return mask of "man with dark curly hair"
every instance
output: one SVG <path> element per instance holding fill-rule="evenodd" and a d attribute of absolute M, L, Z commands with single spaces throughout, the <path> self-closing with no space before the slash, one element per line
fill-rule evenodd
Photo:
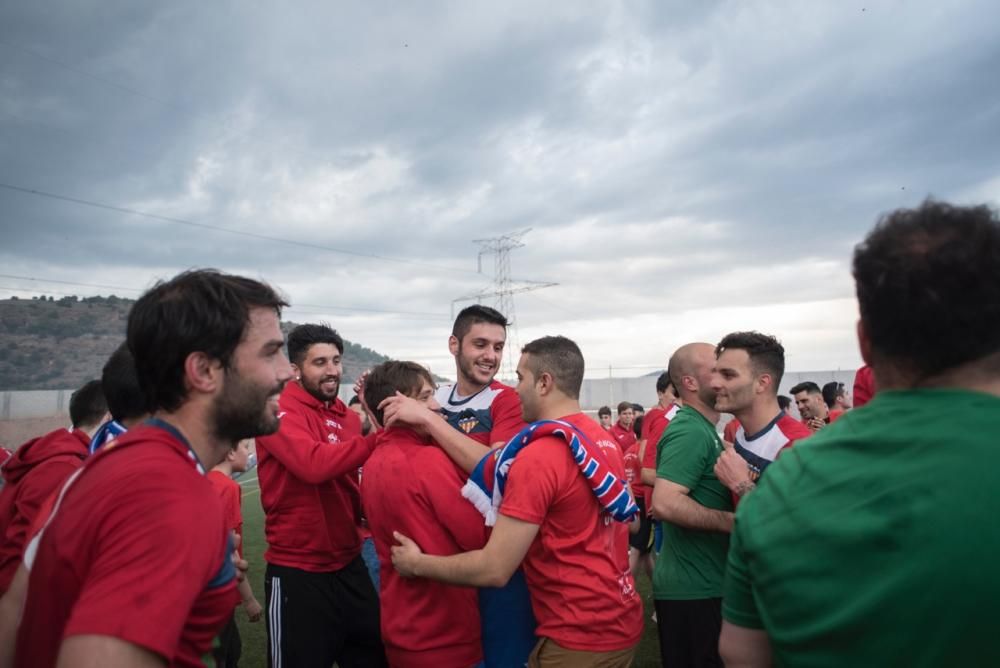
<path fill-rule="evenodd" d="M 1000 554 L 1000 504 L 994 467 L 1000 418 L 1000 220 L 988 207 L 960 207 L 928 200 L 916 209 L 899 210 L 883 217 L 854 253 L 853 268 L 861 316 L 857 329 L 862 358 L 872 369 L 879 392 L 863 410 L 852 411 L 784 454 L 768 470 L 757 489 L 743 500 L 736 516 L 726 573 L 720 650 L 728 665 L 938 665 L 983 666 L 996 663 L 996 616 L 990 613 L 1000 596 L 996 559 Z"/>

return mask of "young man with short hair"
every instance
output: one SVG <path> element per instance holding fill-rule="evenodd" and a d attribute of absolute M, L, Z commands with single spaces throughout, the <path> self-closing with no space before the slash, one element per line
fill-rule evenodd
<path fill-rule="evenodd" d="M 814 381 L 804 381 L 791 388 L 791 392 L 802 419 L 802 423 L 812 432 L 816 432 L 837 419 L 840 415 L 831 413 L 823 397 L 821 389 Z"/>
<path fill-rule="evenodd" d="M 483 547 L 487 535 L 482 517 L 474 506 L 460 497 L 466 475 L 426 436 L 406 426 L 394 426 L 378 433 L 376 448 L 366 463 L 361 485 L 362 500 L 381 565 L 380 592 L 382 635 L 389 663 L 400 668 L 435 668 L 439 666 L 474 666 L 483 659 L 477 590 L 400 576 L 390 564 L 390 549 L 394 545 L 393 532 L 398 531 L 412 537 L 430 553 L 442 555 L 455 554 Z M 365 403 L 374 407 L 397 392 L 426 404 L 432 410 L 438 409 L 433 379 L 427 370 L 415 363 L 390 361 L 373 368 L 366 378 L 364 387 Z M 376 423 L 385 418 L 382 410 L 374 409 Z"/>
<path fill-rule="evenodd" d="M 409 425 L 428 435 L 460 468 L 469 473 L 491 450 L 503 446 L 524 427 L 518 397 L 514 389 L 495 380 L 506 341 L 507 318 L 493 308 L 477 304 L 462 309 L 456 318 L 448 344 L 456 364 L 456 383 L 439 386 L 434 396 L 440 407 L 440 414 L 431 411 L 422 403 L 401 395 L 385 399 L 383 407 L 387 427 L 397 423 Z M 523 572 L 517 571 L 506 586 L 501 588 L 483 588 L 479 591 L 486 668 L 504 668 L 509 665 L 523 665 L 536 641 L 532 616 Z"/>
<path fill-rule="evenodd" d="M 406 577 L 423 577 L 457 585 L 498 586 L 506 582 L 522 562 L 541 639 L 529 658 L 529 666 L 629 666 L 642 631 L 642 604 L 627 566 L 627 525 L 612 518 L 578 465 L 566 441 L 554 436 L 543 436 L 522 448 L 511 462 L 493 533 L 483 549 L 451 556 L 424 554 L 419 545 L 400 533 L 395 537 L 402 545 L 392 548 L 394 566 Z M 622 485 L 624 471 L 619 448 L 598 425 L 580 411 L 579 398 L 585 360 L 576 344 L 564 337 L 543 337 L 524 346 L 518 367 L 518 392 L 524 421 L 561 420 L 590 445 L 591 450 Z M 627 488 L 620 489 L 627 499 Z"/>
<path fill-rule="evenodd" d="M 250 454 L 250 440 L 242 440 L 237 443 L 224 460 L 211 469 L 207 476 L 222 501 L 226 529 L 238 537 L 237 553 L 242 557 L 243 551 L 242 487 L 232 477 L 234 473 L 244 473 L 248 469 Z M 213 647 L 213 656 L 218 668 L 237 668 L 242 652 L 242 643 L 235 617 L 235 610 L 219 635 L 217 647 Z M 255 623 L 261 619 L 262 607 L 254 595 L 249 580 L 245 578 L 237 584 L 242 604 L 250 622 Z"/>
<path fill-rule="evenodd" d="M 901 209 L 883 217 L 854 251 L 853 268 L 860 313 L 857 332 L 862 357 L 872 368 L 880 392 L 862 409 L 848 412 L 831 427 L 795 446 L 770 466 L 761 485 L 740 504 L 727 566 L 721 650 L 729 666 L 803 665 L 985 666 L 995 664 L 997 619 L 993 611 L 1000 594 L 996 557 L 1000 552 L 1000 497 L 996 493 L 997 435 L 1000 431 L 1000 281 L 1000 219 L 987 206 L 959 207 L 928 200 L 916 209 Z"/>
<path fill-rule="evenodd" d="M 784 348 L 774 337 L 756 332 L 735 332 L 725 336 L 716 347 L 716 364 L 711 386 L 716 395 L 715 406 L 716 410 L 733 414 L 740 423 L 731 443 L 717 460 L 714 471 L 719 480 L 733 492 L 735 502 L 753 489 L 769 464 L 796 441 L 812 434 L 806 427 L 783 412 L 778 405 L 777 390 L 784 372 Z"/>
<path fill-rule="evenodd" d="M 128 346 L 134 354 L 137 374 L 153 418 L 107 445 L 63 486 L 40 533 L 32 539 L 14 582 L 26 598 L 16 640 L 15 666 L 93 665 L 122 666 L 157 665 L 199 666 L 237 601 L 232 539 L 225 530 L 221 502 L 204 474 L 225 457 L 235 441 L 278 429 L 278 395 L 292 372 L 283 352 L 278 310 L 286 304 L 267 284 L 210 270 L 188 271 L 147 291 L 131 308 L 127 329 Z M 5 621 L 10 609 L 12 587 L 0 605 Z M 11 649 L 5 639 L 0 639 L 0 649 Z"/>
<path fill-rule="evenodd" d="M 632 402 L 623 401 L 618 404 L 617 409 L 618 418 L 608 431 L 619 445 L 623 456 L 633 445 L 637 443 L 636 435 L 632 429 L 632 425 L 635 415 Z"/>
<path fill-rule="evenodd" d="M 281 427 L 275 434 L 257 439 L 258 469 L 267 542 L 265 584 L 269 662 L 273 668 L 284 664 L 327 667 L 336 662 L 343 667 L 384 665 L 385 659 L 379 629 L 379 601 L 361 554 L 361 543 L 358 528 L 362 516 L 357 472 L 370 454 L 375 441 L 374 434 L 362 438 L 360 418 L 338 398 L 342 368 L 343 340 L 337 332 L 325 324 L 304 324 L 293 329 L 288 336 L 288 352 L 296 377 L 286 385 L 280 399 Z"/>
<path fill-rule="evenodd" d="M 611 408 L 605 405 L 600 407 L 598 411 L 598 420 L 601 426 L 606 430 L 610 430 L 612 425 L 613 418 Z"/>
<path fill-rule="evenodd" d="M 18 448 L 2 469 L 5 483 L 0 493 L 0 596 L 7 590 L 21 562 L 22 552 L 29 538 L 28 534 L 43 504 L 50 495 L 60 488 L 67 478 L 82 466 L 88 455 L 88 443 L 106 415 L 107 408 L 100 381 L 93 380 L 85 384 L 71 395 L 69 407 L 72 429 L 61 428 L 29 441 Z"/>
<path fill-rule="evenodd" d="M 824 384 L 821 391 L 823 398 L 830 412 L 831 416 L 836 413 L 836 415 L 831 419 L 835 419 L 851 408 L 851 404 L 844 383 L 833 381 Z"/>

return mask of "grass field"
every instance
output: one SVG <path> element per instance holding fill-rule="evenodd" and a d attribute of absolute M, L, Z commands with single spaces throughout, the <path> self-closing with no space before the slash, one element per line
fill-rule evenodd
<path fill-rule="evenodd" d="M 255 595 L 264 606 L 264 564 L 263 555 L 266 546 L 264 537 L 263 516 L 256 470 L 252 470 L 238 480 L 243 490 L 244 554 L 250 565 L 249 577 Z M 266 637 L 264 620 L 251 624 L 241 606 L 237 611 L 237 618 L 243 642 L 243 653 L 240 665 L 246 668 L 266 668 Z M 637 668 L 652 668 L 660 665 L 655 623 L 650 619 L 652 613 L 651 584 L 644 574 L 637 578 L 637 587 L 642 594 L 646 607 L 645 615 L 646 627 L 633 665 Z"/>

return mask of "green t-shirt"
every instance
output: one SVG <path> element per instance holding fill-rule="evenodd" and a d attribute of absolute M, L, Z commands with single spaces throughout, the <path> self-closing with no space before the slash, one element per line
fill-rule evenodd
<path fill-rule="evenodd" d="M 725 584 L 723 617 L 737 626 L 767 630 L 778 666 L 997 666 L 1000 659 L 996 636 L 1000 628 L 1000 475 L 996 464 L 1000 453 L 1000 399 L 986 394 L 951 389 L 881 392 L 864 408 L 849 412 L 814 436 L 795 445 L 770 466 L 759 487 L 742 501 L 737 513 Z"/>
<path fill-rule="evenodd" d="M 733 511 L 731 494 L 714 475 L 714 466 L 723 446 L 714 426 L 692 407 L 685 406 L 680 409 L 663 434 L 657 446 L 657 476 L 690 489 L 689 497 L 701 505 L 716 510 Z M 653 582 L 654 598 L 662 600 L 691 600 L 721 597 L 723 578 L 730 535 L 724 533 L 690 529 L 663 522 L 663 548 L 655 563 Z"/>

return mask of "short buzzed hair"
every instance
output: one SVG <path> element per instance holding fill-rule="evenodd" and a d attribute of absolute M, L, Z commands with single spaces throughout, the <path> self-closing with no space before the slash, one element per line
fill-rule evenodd
<path fill-rule="evenodd" d="M 553 378 L 556 387 L 568 397 L 575 399 L 579 398 L 584 372 L 584 358 L 577 344 L 564 336 L 547 336 L 535 340 L 525 345 L 520 352 L 530 355 L 527 365 L 536 379 L 543 373 L 549 373 Z"/>
<path fill-rule="evenodd" d="M 454 323 L 452 333 L 460 342 L 474 324 L 484 323 L 498 325 L 506 329 L 509 323 L 505 316 L 498 311 L 490 307 L 478 304 L 464 308 L 460 311 Z"/>
<path fill-rule="evenodd" d="M 772 377 L 772 392 L 776 394 L 785 370 L 784 348 L 781 343 L 773 336 L 754 331 L 744 331 L 727 334 L 718 344 L 715 350 L 717 359 L 726 349 L 744 350 L 747 354 L 752 371 L 757 376 L 767 373 Z"/>

